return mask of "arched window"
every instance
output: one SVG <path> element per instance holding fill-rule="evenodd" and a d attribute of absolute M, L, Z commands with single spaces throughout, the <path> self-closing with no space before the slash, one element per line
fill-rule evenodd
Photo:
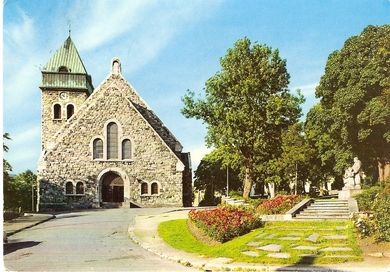
<path fill-rule="evenodd" d="M 146 182 L 142 182 L 144 183 L 141 183 L 141 195 L 145 195 L 148 194 L 148 184 Z"/>
<path fill-rule="evenodd" d="M 98 138 L 93 141 L 93 159 L 103 159 L 103 141 L 99 138 Z"/>
<path fill-rule="evenodd" d="M 130 159 L 131 159 L 131 141 L 128 139 L 124 139 L 122 142 L 122 158 L 123 160 Z"/>
<path fill-rule="evenodd" d="M 65 189 L 65 193 L 68 194 L 73 194 L 73 183 L 69 181 L 69 182 L 66 183 Z"/>
<path fill-rule="evenodd" d="M 68 104 L 66 108 L 67 112 L 67 119 L 69 119 L 74 113 L 74 105 L 70 104 L 69 105 Z"/>
<path fill-rule="evenodd" d="M 118 127 L 116 123 L 112 122 L 107 125 L 107 159 L 118 159 Z"/>
<path fill-rule="evenodd" d="M 65 66 L 61 66 L 60 68 L 59 66 L 58 72 L 66 73 L 69 72 L 67 67 Z"/>
<path fill-rule="evenodd" d="M 158 183 L 154 182 L 151 184 L 151 194 L 153 195 L 157 195 L 158 193 Z"/>
<path fill-rule="evenodd" d="M 55 104 L 53 108 L 53 118 L 56 119 L 61 119 L 61 105 L 59 104 Z"/>
<path fill-rule="evenodd" d="M 76 194 L 84 194 L 84 186 L 83 182 L 77 182 L 76 187 Z"/>

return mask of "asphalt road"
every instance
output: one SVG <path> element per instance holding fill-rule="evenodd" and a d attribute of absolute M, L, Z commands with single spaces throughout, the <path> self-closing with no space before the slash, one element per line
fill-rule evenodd
<path fill-rule="evenodd" d="M 137 214 L 158 214 L 168 209 L 108 209 L 104 210 L 71 213 L 58 215 L 57 218 L 21 232 L 9 237 L 9 242 L 4 248 L 4 263 L 7 271 L 196 271 L 190 268 L 161 258 L 141 248 L 130 240 L 127 233 L 128 225 L 134 223 L 134 219 Z"/>

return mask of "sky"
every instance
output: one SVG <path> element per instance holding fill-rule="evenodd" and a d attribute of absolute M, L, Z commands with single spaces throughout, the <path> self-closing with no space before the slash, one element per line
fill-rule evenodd
<path fill-rule="evenodd" d="M 184 118 L 180 112 L 183 105 L 181 99 L 187 89 L 202 93 L 205 81 L 220 69 L 219 61 L 239 38 L 247 37 L 252 41 L 279 49 L 281 57 L 287 60 L 287 68 L 290 75 L 290 91 L 301 89 L 307 101 L 302 106 L 304 115 L 317 102 L 314 94 L 315 88 L 324 72 L 327 59 L 330 53 L 341 48 L 346 39 L 361 32 L 368 25 L 390 24 L 390 0 L 352 0 L 348 1 L 330 0 L 249 0 L 245 1 L 231 0 L 189 0 L 185 1 L 165 0 L 154 1 L 90 0 L 79 1 L 69 0 L 48 1 L 42 0 L 3 0 L 3 131 L 9 133 L 13 140 L 7 142 L 10 151 L 3 156 L 12 164 L 14 174 L 30 169 L 35 171 L 41 150 L 40 135 L 40 95 L 41 69 L 67 38 L 71 28 L 71 36 L 96 87 L 105 79 L 109 72 L 111 58 L 119 56 L 122 66 L 122 73 L 182 144 L 185 152 L 191 152 L 192 164 L 194 170 L 203 156 L 210 151 L 205 145 L 206 126 L 200 121 Z"/>

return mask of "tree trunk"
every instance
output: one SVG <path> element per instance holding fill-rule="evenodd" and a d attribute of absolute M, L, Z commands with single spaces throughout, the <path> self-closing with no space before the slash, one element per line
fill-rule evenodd
<path fill-rule="evenodd" d="M 389 161 L 385 159 L 378 159 L 378 167 L 379 181 L 382 183 L 387 179 L 390 177 L 390 161 Z"/>
<path fill-rule="evenodd" d="M 243 195 L 244 199 L 248 199 L 250 194 L 251 189 L 253 184 L 253 165 L 252 160 L 253 159 L 249 158 L 245 161 L 245 175 L 244 186 Z"/>

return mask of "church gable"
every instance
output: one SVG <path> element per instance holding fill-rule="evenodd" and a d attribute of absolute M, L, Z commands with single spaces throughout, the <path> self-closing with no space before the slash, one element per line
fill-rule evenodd
<path fill-rule="evenodd" d="M 84 102 L 85 104 L 73 118 L 65 126 L 57 136 L 57 143 L 53 150 L 47 154 L 61 152 L 62 149 L 66 148 L 68 153 L 76 143 L 89 144 L 93 138 L 102 138 L 103 143 L 107 141 L 107 126 L 110 121 L 118 125 L 118 130 L 121 130 L 121 137 L 143 139 L 138 141 L 133 139 L 134 145 L 138 145 L 141 151 L 145 152 L 150 142 L 160 145 L 159 150 L 166 149 L 166 153 L 178 160 L 177 156 L 150 124 L 148 121 L 139 111 L 139 103 L 137 108 L 131 100 L 137 98 L 128 85 L 123 83 L 123 78 L 117 75 L 111 75 L 103 85 L 99 88 Z M 88 153 L 89 157 L 93 156 L 91 148 Z M 109 158 L 105 155 L 104 159 L 108 160 Z M 145 141 L 145 145 L 139 143 Z M 120 152 L 120 147 L 117 151 Z"/>

